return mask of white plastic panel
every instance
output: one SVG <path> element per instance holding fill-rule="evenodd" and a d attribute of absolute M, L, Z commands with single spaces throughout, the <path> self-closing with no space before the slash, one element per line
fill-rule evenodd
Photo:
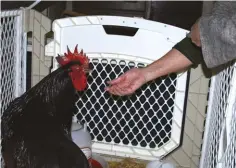
<path fill-rule="evenodd" d="M 113 79 L 133 67 L 142 67 L 160 58 L 170 50 L 174 45 L 185 37 L 188 31 L 176 27 L 142 19 L 136 18 L 109 16 L 87 16 L 61 19 L 55 20 L 53 24 L 54 38 L 54 45 L 53 42 L 46 46 L 46 55 L 57 56 L 66 52 L 67 45 L 72 51 L 76 45 L 86 53 L 90 59 L 93 70 L 88 79 L 89 87 L 84 93 L 78 93 L 78 100 L 75 105 L 78 109 L 77 118 L 87 122 L 93 139 L 93 152 L 95 152 L 112 155 L 122 156 L 152 160 L 166 155 L 175 149 L 180 145 L 183 122 L 183 116 L 185 112 L 185 100 L 187 84 L 187 72 L 176 75 L 174 74 L 160 78 L 143 87 L 130 97 L 113 97 L 104 91 L 107 80 Z M 102 25 L 112 25 L 138 28 L 137 32 L 134 36 L 114 35 L 107 34 Z M 54 60 L 54 69 L 57 69 L 57 64 Z"/>

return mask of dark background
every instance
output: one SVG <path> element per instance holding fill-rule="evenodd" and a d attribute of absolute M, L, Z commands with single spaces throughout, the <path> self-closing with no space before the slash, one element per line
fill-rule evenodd
<path fill-rule="evenodd" d="M 95 1 L 72 1 L 72 10 L 79 13 L 83 13 L 87 15 L 111 15 L 128 16 L 132 17 L 134 16 L 139 17 L 143 17 L 152 20 L 168 24 L 175 25 L 175 26 L 190 30 L 191 26 L 197 18 L 201 16 L 202 6 L 203 1 L 155 1 L 151 2 L 143 1 L 99 1 L 101 2 Z M 49 9 L 48 17 L 53 20 L 61 17 L 62 12 L 66 9 L 66 2 L 60 1 L 59 2 L 53 1 L 41 1 L 34 9 L 41 12 L 45 9 Z M 17 9 L 20 7 L 26 7 L 32 4 L 34 1 L 2 1 L 1 6 L 2 10 L 9 9 Z"/>

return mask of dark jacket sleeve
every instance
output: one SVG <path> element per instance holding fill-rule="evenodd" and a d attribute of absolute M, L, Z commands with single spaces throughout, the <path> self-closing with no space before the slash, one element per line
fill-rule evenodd
<path fill-rule="evenodd" d="M 195 68 L 199 65 L 198 64 L 202 63 L 203 59 L 203 57 L 202 53 L 201 48 L 197 46 L 193 43 L 192 44 L 191 38 L 187 37 L 185 37 L 185 38 L 175 45 L 173 48 L 177 50 L 183 54 L 185 56 L 193 63 L 192 67 Z"/>

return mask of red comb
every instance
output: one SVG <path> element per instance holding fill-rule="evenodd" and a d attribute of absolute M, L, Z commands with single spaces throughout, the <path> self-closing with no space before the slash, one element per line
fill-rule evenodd
<path fill-rule="evenodd" d="M 57 57 L 56 58 L 57 62 L 62 66 L 67 64 L 72 61 L 78 61 L 82 64 L 87 64 L 88 62 L 88 56 L 87 58 L 86 54 L 83 53 L 83 50 L 81 50 L 80 54 L 78 51 L 78 45 L 76 45 L 76 46 L 73 53 L 70 50 L 68 46 L 67 47 L 67 53 L 64 53 L 64 56 L 57 55 L 59 56 Z"/>

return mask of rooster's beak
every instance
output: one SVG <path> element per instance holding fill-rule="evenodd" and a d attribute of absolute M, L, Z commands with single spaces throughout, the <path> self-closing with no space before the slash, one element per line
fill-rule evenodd
<path fill-rule="evenodd" d="M 90 74 L 91 72 L 92 71 L 90 66 L 86 66 L 85 68 L 84 66 L 84 71 L 86 74 Z"/>
<path fill-rule="evenodd" d="M 84 69 L 84 70 L 86 74 L 90 74 L 91 72 L 91 70 L 89 69 Z"/>

